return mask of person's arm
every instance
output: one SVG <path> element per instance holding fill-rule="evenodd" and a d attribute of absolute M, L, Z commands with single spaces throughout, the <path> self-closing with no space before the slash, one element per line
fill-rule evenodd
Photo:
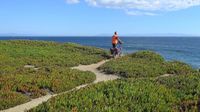
<path fill-rule="evenodd" d="M 123 44 L 123 41 L 120 40 L 118 36 L 118 40 L 120 44 Z"/>

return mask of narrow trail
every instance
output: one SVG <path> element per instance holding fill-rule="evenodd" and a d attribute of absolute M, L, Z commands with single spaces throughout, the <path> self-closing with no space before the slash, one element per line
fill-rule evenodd
<path fill-rule="evenodd" d="M 23 112 L 31 109 L 35 107 L 44 102 L 45 102 L 51 98 L 56 96 L 59 95 L 70 92 L 74 90 L 77 90 L 85 87 L 89 85 L 90 84 L 83 84 L 85 85 L 81 85 L 77 87 L 75 87 L 75 88 L 68 91 L 57 94 L 52 94 L 54 95 L 49 94 L 45 96 L 34 99 L 32 99 L 32 100 L 28 102 L 11 108 L 4 110 L 0 111 L 1 112 Z M 72 69 L 77 69 L 83 71 L 89 71 L 93 72 L 96 76 L 96 79 L 92 84 L 104 81 L 113 80 L 118 79 L 119 77 L 115 75 L 107 74 L 105 74 L 97 70 L 98 67 L 102 65 L 109 60 L 105 60 L 98 63 L 89 65 L 80 65 L 76 67 L 72 67 Z"/>
<path fill-rule="evenodd" d="M 98 67 L 102 65 L 109 60 L 105 60 L 103 61 L 102 61 L 96 64 L 86 65 L 87 66 L 83 65 L 82 65 L 75 67 L 71 68 L 73 69 L 77 69 L 83 71 L 90 71 L 94 73 L 95 73 L 96 77 L 96 80 L 93 82 L 96 83 L 103 81 L 114 80 L 120 77 L 116 76 L 118 75 L 109 74 L 105 74 L 101 72 L 98 70 L 97 69 Z"/>
<path fill-rule="evenodd" d="M 160 78 L 167 77 L 175 76 L 175 74 L 166 74 L 156 77 L 156 79 Z"/>

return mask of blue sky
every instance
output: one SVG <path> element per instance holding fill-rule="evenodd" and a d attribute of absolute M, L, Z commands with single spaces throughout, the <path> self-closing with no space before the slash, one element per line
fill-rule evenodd
<path fill-rule="evenodd" d="M 146 36 L 151 35 L 185 35 L 200 36 L 200 0 L 174 0 L 170 2 L 166 2 L 166 0 L 144 0 L 142 2 L 135 0 L 81 0 L 83 1 L 75 0 L 0 0 L 0 35 L 29 35 L 64 36 L 97 36 L 112 35 L 114 31 L 118 31 L 120 35 L 128 35 L 126 36 L 135 35 L 142 35 Z"/>

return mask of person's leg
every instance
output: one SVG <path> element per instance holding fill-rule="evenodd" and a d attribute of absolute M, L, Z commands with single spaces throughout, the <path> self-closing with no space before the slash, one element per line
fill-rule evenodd
<path fill-rule="evenodd" d="M 116 44 L 112 44 L 114 49 L 115 47 L 116 49 Z"/>
<path fill-rule="evenodd" d="M 112 44 L 113 48 L 110 49 L 112 56 L 116 51 L 115 52 L 116 47 L 116 44 Z"/>
<path fill-rule="evenodd" d="M 118 53 L 117 44 L 112 44 L 113 46 L 113 53 L 116 54 Z"/>

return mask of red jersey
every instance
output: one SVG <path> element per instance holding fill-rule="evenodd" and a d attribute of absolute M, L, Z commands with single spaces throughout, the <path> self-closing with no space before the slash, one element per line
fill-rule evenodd
<path fill-rule="evenodd" d="M 118 44 L 118 35 L 113 35 L 112 40 L 112 44 Z"/>

